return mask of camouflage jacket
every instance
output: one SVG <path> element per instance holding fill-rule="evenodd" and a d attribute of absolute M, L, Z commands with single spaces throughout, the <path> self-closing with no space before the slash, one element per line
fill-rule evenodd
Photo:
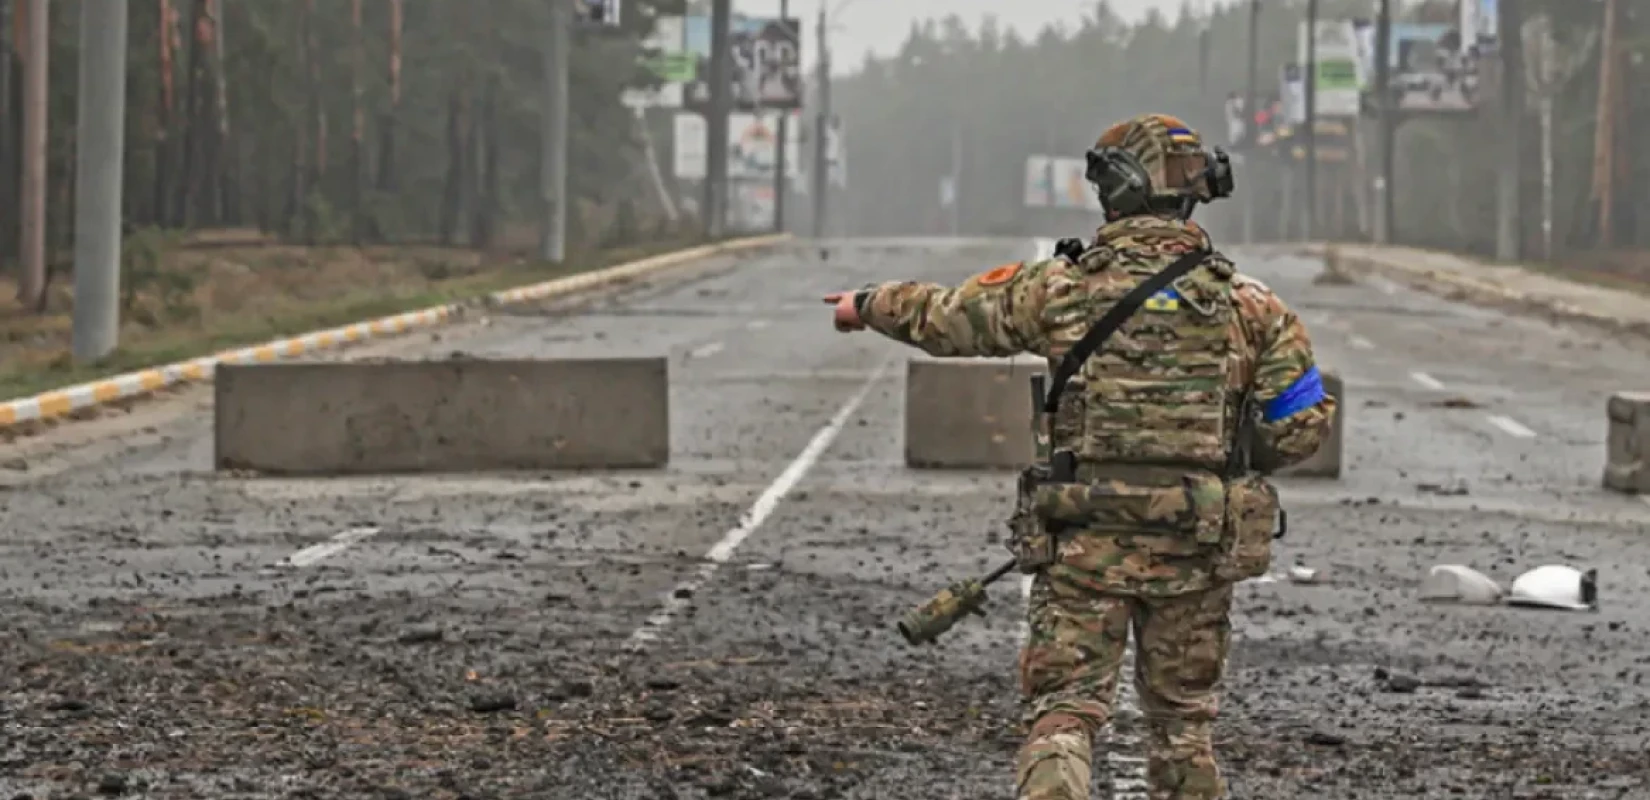
<path fill-rule="evenodd" d="M 1121 219 L 1101 227 L 1088 251 L 1076 263 L 1062 258 L 1005 265 L 977 275 L 955 287 L 909 282 L 886 283 L 867 288 L 859 299 L 861 315 L 867 327 L 937 357 L 1005 357 L 1028 352 L 1048 359 L 1050 371 L 1105 309 L 1093 300 L 1097 296 L 1114 297 L 1190 249 L 1211 247 L 1206 234 L 1193 222 L 1149 216 Z M 1264 283 L 1236 272 L 1230 261 L 1216 253 L 1175 287 L 1211 287 L 1228 293 L 1231 312 L 1225 319 L 1227 390 L 1248 393 L 1263 412 L 1251 443 L 1251 467 L 1265 473 L 1303 461 L 1315 452 L 1328 432 L 1336 401 L 1324 393 L 1306 329 L 1296 315 Z M 1205 589 L 1215 584 L 1214 554 L 1143 526 L 1140 530 L 1110 528 L 1064 535 L 1060 563 L 1051 568 L 1051 575 L 1115 594 L 1169 595 Z M 1056 424 L 1056 436 L 1081 436 L 1062 422 Z M 1125 337 L 1129 322 L 1113 339 Z"/>

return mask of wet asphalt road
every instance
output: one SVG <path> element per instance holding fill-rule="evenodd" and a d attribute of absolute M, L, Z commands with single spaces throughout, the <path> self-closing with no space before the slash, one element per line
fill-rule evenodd
<path fill-rule="evenodd" d="M 112 795 L 161 798 L 1008 798 L 1019 734 L 1014 664 L 1023 608 L 1012 579 L 998 586 L 992 617 L 964 622 L 935 650 L 907 649 L 890 622 L 951 579 L 984 571 L 1006 556 L 996 538 L 1010 502 L 1008 475 L 910 472 L 902 464 L 903 348 L 868 334 L 836 335 L 818 295 L 884 278 L 953 280 L 1031 252 L 1032 244 L 841 244 L 823 262 L 812 247 L 719 263 L 571 309 L 529 309 L 367 350 L 377 355 L 567 356 L 669 354 L 673 464 L 662 472 L 279 481 L 212 474 L 208 390 L 190 390 L 121 419 L 87 422 L 0 449 L 0 799 Z M 1347 468 L 1341 481 L 1284 480 L 1292 527 L 1275 560 L 1323 569 L 1326 585 L 1255 581 L 1242 586 L 1219 747 L 1239 798 L 1650 798 L 1650 503 L 1601 491 L 1605 398 L 1650 374 L 1650 346 L 1451 303 L 1389 284 L 1319 285 L 1307 259 L 1239 254 L 1240 266 L 1274 286 L 1308 321 L 1322 362 L 1343 374 L 1347 389 Z M 1599 567 L 1603 610 L 1592 614 L 1421 605 L 1414 590 L 1427 565 L 1469 563 L 1502 581 L 1547 562 Z M 1138 752 L 1124 740 L 1096 777 L 1137 798 Z M 1376 670 L 1421 678 L 1420 687 L 1393 687 Z"/>

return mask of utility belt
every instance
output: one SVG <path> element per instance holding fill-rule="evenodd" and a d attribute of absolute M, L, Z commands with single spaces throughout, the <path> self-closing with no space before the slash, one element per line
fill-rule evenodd
<path fill-rule="evenodd" d="M 1260 475 L 1225 476 L 1206 470 L 1179 470 L 1175 467 L 1110 465 L 1078 467 L 1071 452 L 1058 450 L 1047 464 L 1035 464 L 1019 473 L 1014 512 L 1009 521 L 1009 547 L 1023 573 L 1035 574 L 1058 562 L 1061 541 L 1076 533 L 1132 533 L 1188 540 L 1213 558 L 1217 576 L 1234 581 L 1264 575 L 1270 568 L 1271 542 L 1285 534 L 1288 526 L 1275 489 Z"/>

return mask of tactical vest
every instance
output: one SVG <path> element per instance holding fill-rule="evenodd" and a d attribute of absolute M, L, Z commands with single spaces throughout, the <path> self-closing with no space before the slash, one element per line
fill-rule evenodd
<path fill-rule="evenodd" d="M 1161 466 L 1179 470 L 1225 471 L 1232 446 L 1237 417 L 1236 396 L 1229 390 L 1234 346 L 1229 337 L 1234 315 L 1230 265 L 1217 257 L 1184 276 L 1143 304 L 1083 366 L 1066 397 L 1075 402 L 1062 408 L 1055 425 L 1056 447 L 1070 447 L 1076 454 L 1080 468 Z M 1090 251 L 1080 265 L 1089 276 L 1092 319 L 1096 319 L 1139 283 L 1174 260 L 1174 254 L 1152 259 L 1104 258 L 1107 253 Z"/>

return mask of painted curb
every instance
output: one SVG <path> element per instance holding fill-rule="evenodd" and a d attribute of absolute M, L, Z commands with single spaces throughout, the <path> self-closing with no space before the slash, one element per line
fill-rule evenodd
<path fill-rule="evenodd" d="M 477 302 L 458 302 L 348 325 L 107 378 L 0 404 L 0 430 L 22 423 L 60 418 L 81 410 L 136 397 L 182 383 L 211 380 L 218 364 L 265 363 L 369 340 L 385 338 L 443 324 L 462 315 L 465 310 L 476 305 L 495 306 L 539 300 L 577 293 L 640 277 L 711 256 L 756 249 L 785 242 L 791 235 L 783 234 L 735 240 L 662 254 L 637 261 L 486 295 Z"/>

